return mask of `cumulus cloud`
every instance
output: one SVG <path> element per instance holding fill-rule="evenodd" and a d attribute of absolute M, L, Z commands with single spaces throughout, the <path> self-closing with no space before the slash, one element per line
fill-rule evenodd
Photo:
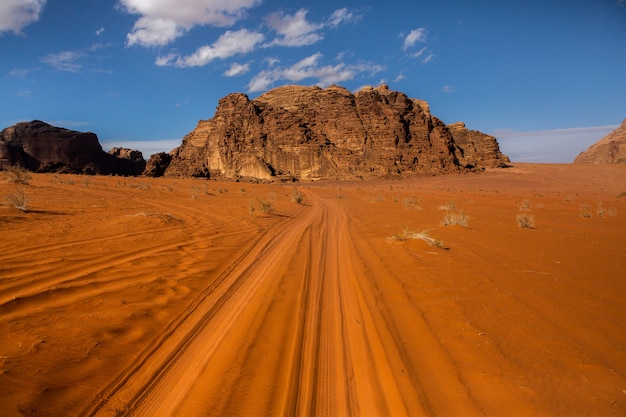
<path fill-rule="evenodd" d="M 0 36 L 3 32 L 10 31 L 16 34 L 21 34 L 22 29 L 29 24 L 38 20 L 45 4 L 47 0 L 3 0 L 0 4 Z"/>
<path fill-rule="evenodd" d="M 208 25 L 220 27 L 226 27 L 231 26 L 244 16 L 246 10 L 260 4 L 261 0 L 119 0 L 118 7 L 125 12 L 140 15 L 132 30 L 127 36 L 127 42 L 128 46 L 137 45 L 148 47 L 166 45 L 178 38 L 195 26 L 202 25 Z"/>
<path fill-rule="evenodd" d="M 299 46 L 310 45 L 324 38 L 318 32 L 323 26 L 323 24 L 309 22 L 306 18 L 307 10 L 301 9 L 292 15 L 286 15 L 281 12 L 276 12 L 269 15 L 265 18 L 266 24 L 272 29 L 277 32 L 278 36 L 270 45 L 289 46 Z"/>
<path fill-rule="evenodd" d="M 230 77 L 238 76 L 246 73 L 249 72 L 250 68 L 249 62 L 245 64 L 233 63 L 229 68 L 224 74 L 225 76 Z"/>
<path fill-rule="evenodd" d="M 427 38 L 427 30 L 424 28 L 416 28 L 418 29 L 411 30 L 407 36 L 404 39 L 403 49 L 406 50 L 411 47 L 412 47 L 418 42 L 425 43 Z"/>
<path fill-rule="evenodd" d="M 242 29 L 237 31 L 227 31 L 219 37 L 217 41 L 211 45 L 206 45 L 199 48 L 192 54 L 184 57 L 177 56 L 176 54 L 170 54 L 156 58 L 156 64 L 160 66 L 169 65 L 180 67 L 190 67 L 203 66 L 216 59 L 224 59 L 239 54 L 251 53 L 258 44 L 264 40 L 264 35 L 257 32 L 251 32 L 246 29 Z"/>
<path fill-rule="evenodd" d="M 308 12 L 306 9 L 300 9 L 295 14 L 291 15 L 280 12 L 272 13 L 265 18 L 266 24 L 279 35 L 267 46 L 281 46 L 294 47 L 311 45 L 323 39 L 323 35 L 319 32 L 326 27 L 335 28 L 345 22 L 356 21 L 361 17 L 345 8 L 335 10 L 327 20 L 322 22 L 316 23 L 308 21 L 306 16 Z"/>
<path fill-rule="evenodd" d="M 340 63 L 336 65 L 319 65 L 323 55 L 320 53 L 316 53 L 288 67 L 278 67 L 263 71 L 256 75 L 248 84 L 248 91 L 253 92 L 263 91 L 267 89 L 279 80 L 286 80 L 292 82 L 297 82 L 307 79 L 316 79 L 318 86 L 323 87 L 333 84 L 353 79 L 358 73 L 369 73 L 372 75 L 384 70 L 384 67 L 368 62 L 364 62 L 351 65 Z"/>

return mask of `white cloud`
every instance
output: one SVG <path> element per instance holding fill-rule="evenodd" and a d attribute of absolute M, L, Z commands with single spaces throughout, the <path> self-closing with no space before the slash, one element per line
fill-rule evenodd
<path fill-rule="evenodd" d="M 349 11 L 346 7 L 341 9 L 338 9 L 333 12 L 327 21 L 327 24 L 331 27 L 335 27 L 339 26 L 342 22 L 350 22 L 358 20 L 362 17 Z"/>
<path fill-rule="evenodd" d="M 141 15 L 132 30 L 127 36 L 127 42 L 129 46 L 137 44 L 146 47 L 166 45 L 178 38 L 195 26 L 204 25 L 223 27 L 231 26 L 244 16 L 246 10 L 260 4 L 261 0 L 119 0 L 118 7 L 126 13 Z"/>
<path fill-rule="evenodd" d="M 95 34 L 98 36 L 102 34 L 103 32 L 104 34 L 105 28 L 101 27 L 103 28 L 101 28 L 97 30 L 96 30 Z"/>
<path fill-rule="evenodd" d="M 94 69 L 91 61 L 98 56 L 93 53 L 95 52 L 113 46 L 110 44 L 94 44 L 89 47 L 82 50 L 70 51 L 64 51 L 56 53 L 51 53 L 41 58 L 41 61 L 52 66 L 59 71 L 72 72 L 77 73 L 82 71 L 87 67 L 96 72 L 103 72 L 102 70 Z"/>
<path fill-rule="evenodd" d="M 228 77 L 232 77 L 244 74 L 248 72 L 249 72 L 250 68 L 249 63 L 243 64 L 233 63 L 230 67 L 224 74 L 224 75 Z"/>
<path fill-rule="evenodd" d="M 427 30 L 424 28 L 418 28 L 413 30 L 405 37 L 404 42 L 403 49 L 405 50 L 409 48 L 414 46 L 417 42 L 424 43 L 426 42 L 427 34 Z"/>
<path fill-rule="evenodd" d="M 318 32 L 324 25 L 308 22 L 306 18 L 307 10 L 301 8 L 293 15 L 286 15 L 281 12 L 275 12 L 266 17 L 265 21 L 270 28 L 277 32 L 278 36 L 270 45 L 288 46 L 289 47 L 310 45 L 324 38 Z"/>
<path fill-rule="evenodd" d="M 82 61 L 85 54 L 80 51 L 64 51 L 62 52 L 49 54 L 41 59 L 41 61 L 50 65 L 56 69 L 61 71 L 72 72 L 80 72 L 84 66 Z"/>
<path fill-rule="evenodd" d="M 256 75 L 248 84 L 248 91 L 253 92 L 264 91 L 277 81 L 282 80 L 287 80 L 291 82 L 297 82 L 307 79 L 316 79 L 318 86 L 323 87 L 333 84 L 353 79 L 358 73 L 369 73 L 372 75 L 383 70 L 384 67 L 369 62 L 365 62 L 352 65 L 343 64 L 320 66 L 319 63 L 323 56 L 321 53 L 317 53 L 305 58 L 291 66 L 283 68 L 279 67 L 263 71 Z"/>
<path fill-rule="evenodd" d="M 251 53 L 258 44 L 264 40 L 264 35 L 257 32 L 251 32 L 246 29 L 242 29 L 237 31 L 227 31 L 219 37 L 217 41 L 211 45 L 206 45 L 199 48 L 192 54 L 185 57 L 181 57 L 174 54 L 158 57 L 155 64 L 160 66 L 171 65 L 179 67 L 193 67 L 206 65 L 216 59 L 224 59 L 239 54 Z"/>
<path fill-rule="evenodd" d="M 455 93 L 456 91 L 452 86 L 446 85 L 442 87 L 441 91 L 445 93 Z"/>
<path fill-rule="evenodd" d="M 12 77 L 22 78 L 27 76 L 31 71 L 30 69 L 22 68 L 14 68 L 7 74 Z"/>
<path fill-rule="evenodd" d="M 11 31 L 15 34 L 21 34 L 22 29 L 29 24 L 38 20 L 45 4 L 47 0 L 3 0 L 0 3 L 0 35 L 6 31 Z"/>

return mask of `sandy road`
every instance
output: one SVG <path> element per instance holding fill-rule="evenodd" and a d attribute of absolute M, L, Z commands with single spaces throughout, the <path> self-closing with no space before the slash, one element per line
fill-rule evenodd
<path fill-rule="evenodd" d="M 309 195 L 310 206 L 272 228 L 246 250 L 163 334 L 156 344 L 141 354 L 133 366 L 120 375 L 83 414 L 92 416 L 125 415 L 143 416 L 194 415 L 311 415 L 319 416 L 358 415 L 414 415 L 407 408 L 397 381 L 406 369 L 399 354 L 388 349 L 394 341 L 383 342 L 379 327 L 384 321 L 365 299 L 359 273 L 363 266 L 352 245 L 345 213 L 333 202 Z"/>

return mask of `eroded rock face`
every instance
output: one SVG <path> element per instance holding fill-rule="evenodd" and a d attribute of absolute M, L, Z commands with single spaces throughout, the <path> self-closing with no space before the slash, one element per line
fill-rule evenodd
<path fill-rule="evenodd" d="M 147 162 L 143 175 L 150 177 L 160 177 L 164 175 L 167 168 L 171 162 L 172 158 L 170 154 L 164 152 L 160 152 L 152 155 Z"/>
<path fill-rule="evenodd" d="M 621 125 L 621 126 L 591 146 L 585 151 L 581 153 L 575 158 L 574 163 L 581 164 L 626 164 L 626 118 Z"/>
<path fill-rule="evenodd" d="M 390 90 L 385 84 L 375 88 L 367 87 L 354 94 L 342 87 L 334 86 L 323 89 L 317 87 L 287 86 L 274 89 L 252 100 L 242 93 L 231 94 L 221 99 L 213 119 L 200 121 L 195 129 L 184 138 L 181 146 L 174 151 L 172 161 L 166 171 L 167 176 L 201 176 L 230 179 L 250 177 L 262 179 L 378 178 L 399 176 L 410 173 L 425 175 L 463 171 L 468 168 L 498 167 L 509 161 L 499 150 L 495 138 L 457 126 L 452 130 L 441 121 L 432 115 L 426 102 L 409 98 L 405 94 Z M 458 142 L 452 131 L 459 135 Z"/>
<path fill-rule="evenodd" d="M 35 172 L 57 172 L 99 174 L 137 175 L 142 173 L 145 165 L 141 152 L 120 148 L 114 148 L 110 154 L 103 151 L 96 135 L 90 132 L 80 132 L 53 126 L 43 122 L 35 120 L 30 122 L 21 122 L 5 129 L 0 132 L 0 169 L 13 165 L 18 165 Z"/>

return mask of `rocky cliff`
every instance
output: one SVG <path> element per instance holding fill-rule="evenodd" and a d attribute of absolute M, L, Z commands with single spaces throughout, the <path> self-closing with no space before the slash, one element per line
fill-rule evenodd
<path fill-rule="evenodd" d="M 139 175 L 143 172 L 146 164 L 141 152 L 120 148 L 113 148 L 110 153 L 104 152 L 95 134 L 90 132 L 80 132 L 53 126 L 43 122 L 35 120 L 30 122 L 22 122 L 0 131 L 0 170 L 13 165 L 18 165 L 35 172 L 58 172 L 100 174 Z"/>
<path fill-rule="evenodd" d="M 575 158 L 574 163 L 579 164 L 626 164 L 626 118 L 621 125 L 621 126 L 591 146 Z"/>
<path fill-rule="evenodd" d="M 432 115 L 427 102 L 415 99 L 382 85 L 376 88 L 367 87 L 354 94 L 342 87 L 334 86 L 323 89 L 316 87 L 288 86 L 276 88 L 251 101 L 245 94 L 235 93 L 222 98 L 212 119 L 200 121 L 194 130 L 183 139 L 181 146 L 172 152 L 172 160 L 165 172 L 166 176 L 197 176 L 232 179 L 246 178 L 267 179 L 375 178 L 400 176 L 406 174 L 430 175 L 463 171 L 469 169 L 506 166 L 510 160 L 500 152 L 496 139 L 480 132 L 466 129 L 464 123 L 456 123 L 448 126 Z"/>

